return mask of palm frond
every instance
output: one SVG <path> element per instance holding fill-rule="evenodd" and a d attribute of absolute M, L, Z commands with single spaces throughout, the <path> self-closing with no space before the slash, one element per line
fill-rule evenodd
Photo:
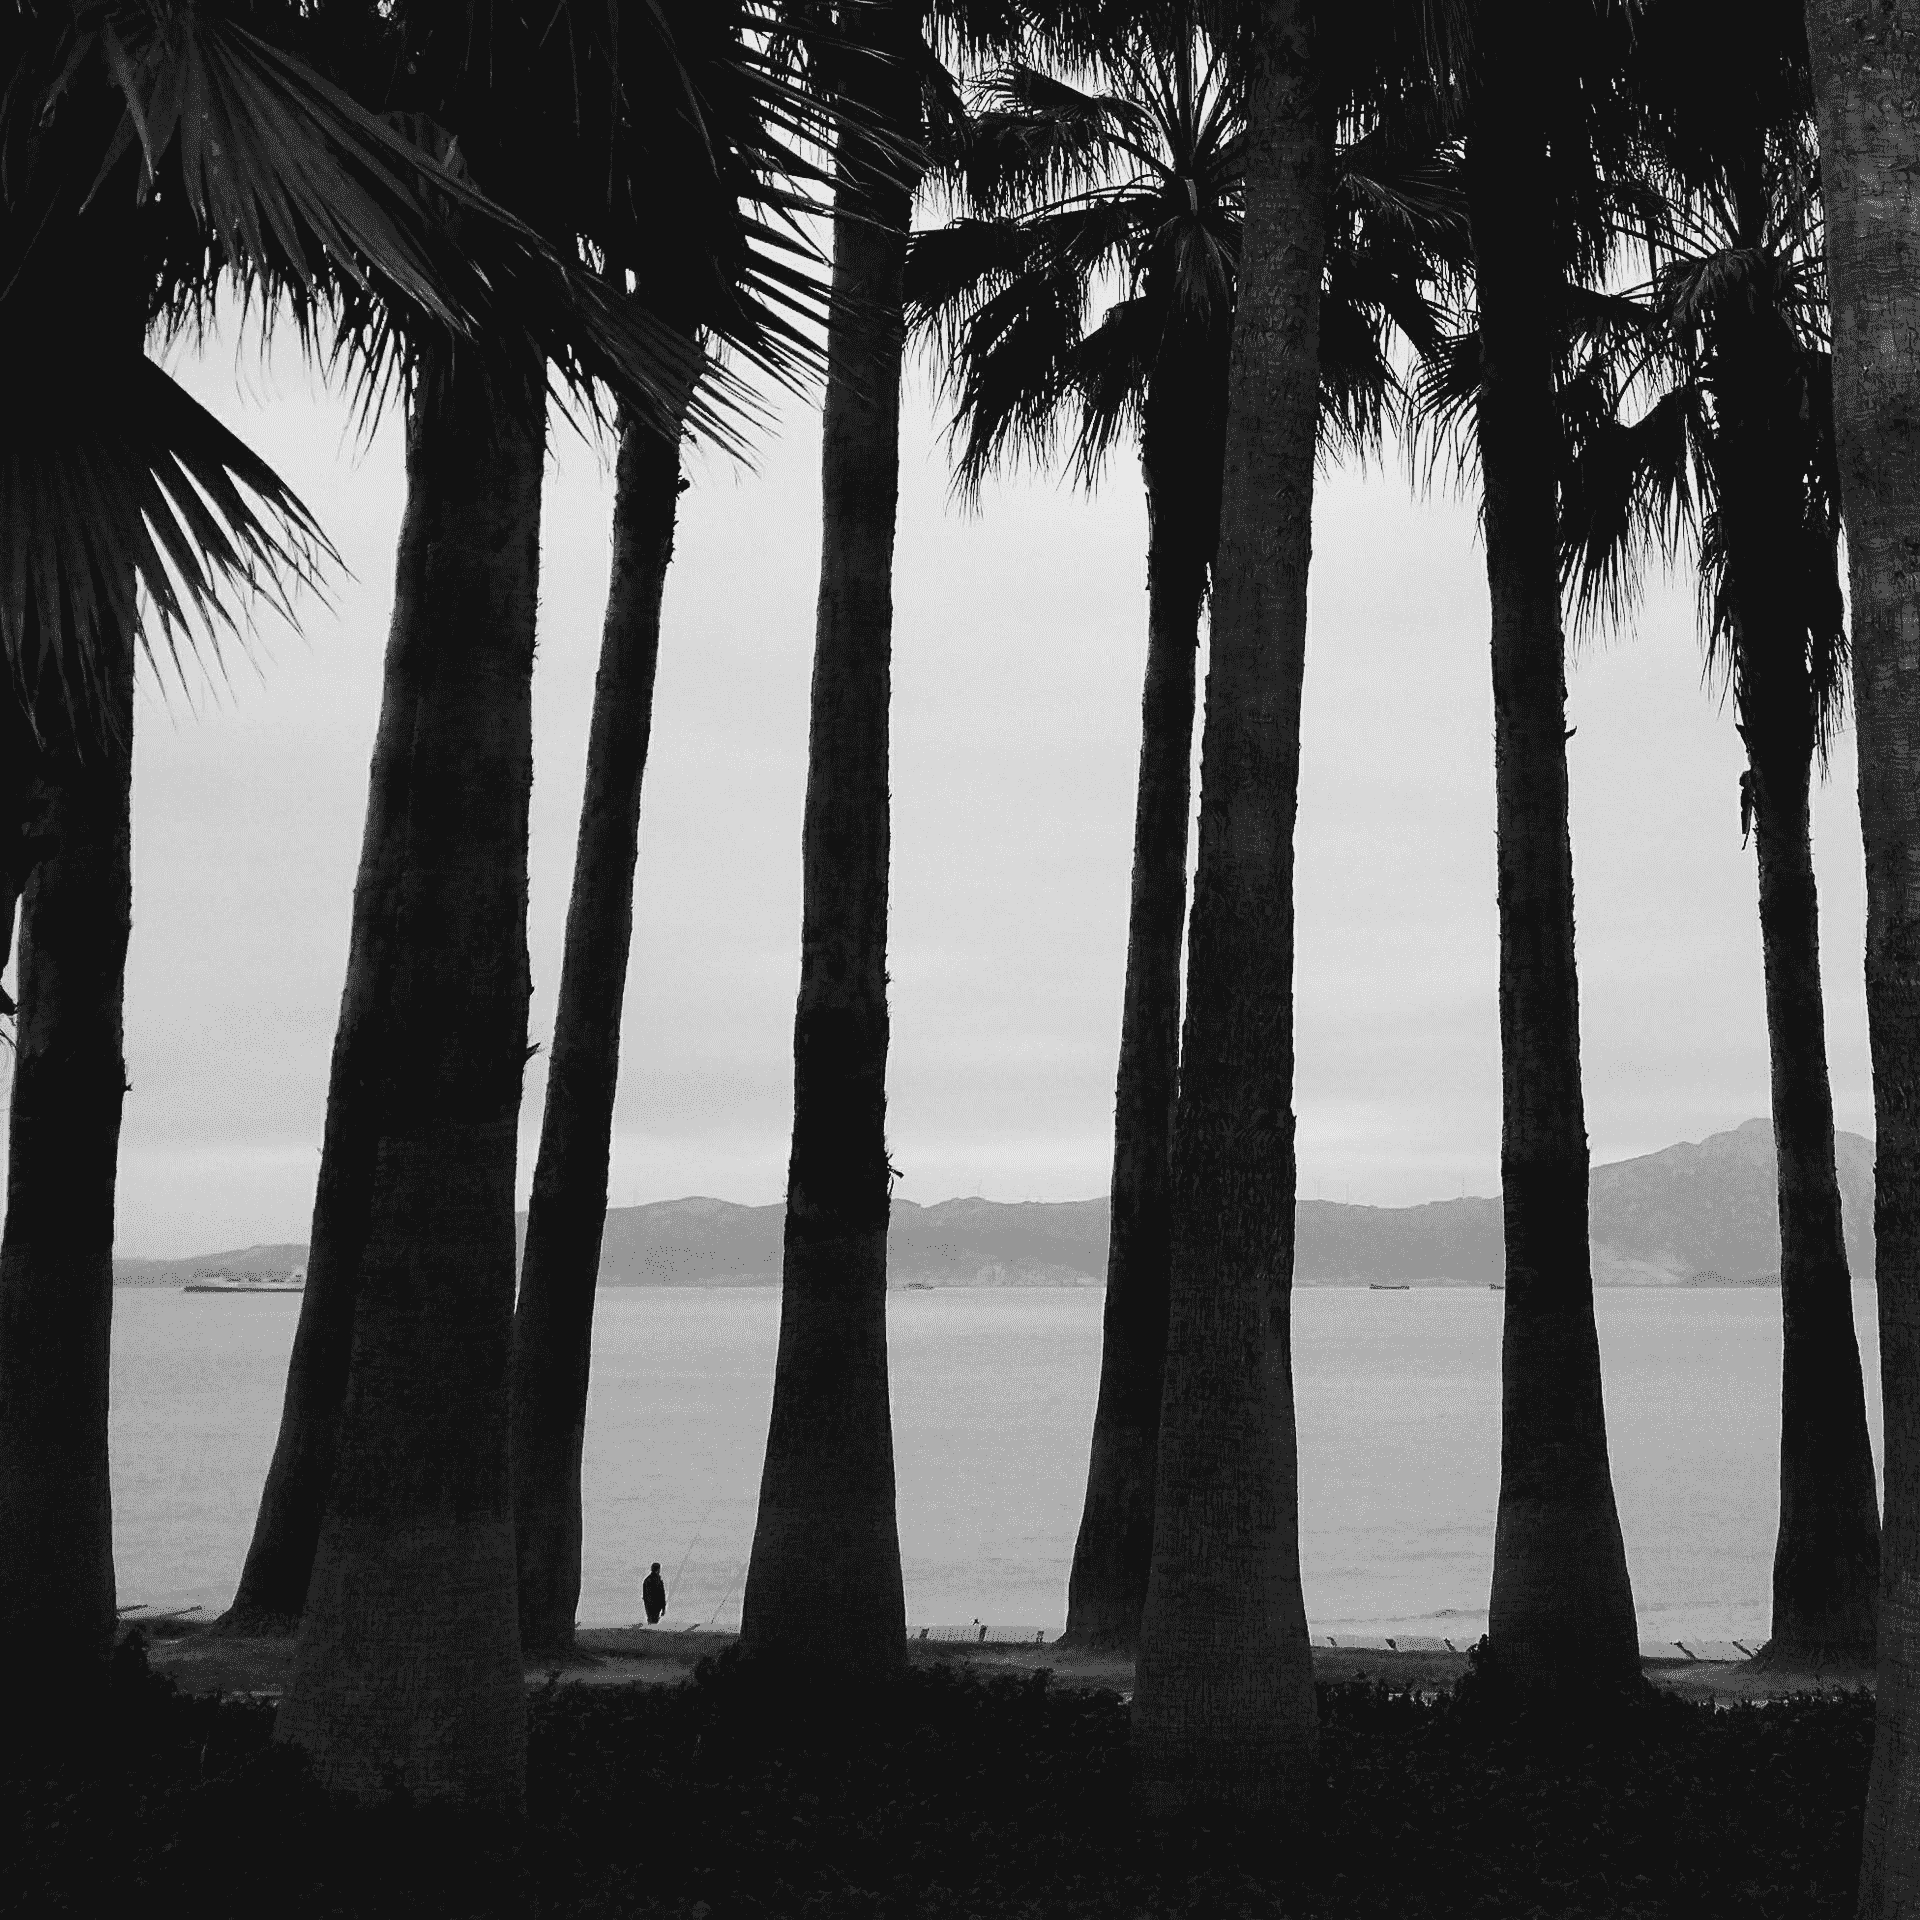
<path fill-rule="evenodd" d="M 1464 487 L 1478 470 L 1477 412 L 1484 379 L 1484 356 L 1478 326 L 1456 310 L 1441 320 L 1438 342 L 1419 356 L 1413 379 L 1406 428 L 1406 449 L 1410 466 L 1418 482 L 1429 486 L 1444 473 L 1454 485 Z"/>
<path fill-rule="evenodd" d="M 99 362 L 42 365 L 33 391 L 21 394 L 0 449 L 0 651 L 22 710 L 38 725 L 57 705 L 75 716 L 94 716 L 102 661 L 137 632 L 151 658 L 164 651 L 177 673 L 182 643 L 205 639 L 217 654 L 222 633 L 235 629 L 234 598 L 260 596 L 290 615 L 289 590 L 314 583 L 323 564 L 338 559 L 308 510 L 274 471 L 143 354 L 128 352 Z"/>
<path fill-rule="evenodd" d="M 907 280 L 911 325 L 940 355 L 955 403 L 958 486 L 971 493 L 998 457 L 1045 458 L 1070 429 L 1074 475 L 1091 485 L 1119 438 L 1174 401 L 1222 385 L 1239 268 L 1244 156 L 1238 73 L 1221 9 L 1190 0 L 1159 0 L 1086 20 L 1070 78 L 1026 64 L 1001 68 L 979 89 L 964 215 L 911 243 Z M 1434 344 L 1440 331 L 1430 292 L 1447 256 L 1466 257 L 1464 212 L 1450 155 L 1436 142 L 1365 136 L 1342 151 L 1341 209 L 1329 257 L 1322 321 L 1325 445 L 1359 451 L 1376 448 L 1404 398 L 1394 355 Z M 1085 326 L 1103 275 L 1123 281 L 1097 327 Z"/>
<path fill-rule="evenodd" d="M 1043 460 L 1053 445 L 1061 410 L 1075 392 L 1071 358 L 1083 335 L 1087 282 L 1082 274 L 1056 267 L 1054 271 L 1029 273 L 1008 290 L 987 300 L 966 324 L 955 374 L 958 389 L 954 432 L 965 432 L 956 464 L 956 484 L 964 494 L 976 494 L 986 474 L 1006 457 L 1025 455 Z"/>
<path fill-rule="evenodd" d="M 1636 603 L 1646 564 L 1654 557 L 1671 555 L 1682 541 L 1697 533 L 1699 508 L 1694 471 L 1694 445 L 1702 424 L 1704 397 L 1699 387 L 1685 383 L 1664 393 L 1638 420 L 1625 425 L 1603 408 L 1574 451 L 1561 485 L 1562 579 L 1571 590 L 1577 627 L 1622 621 Z"/>
<path fill-rule="evenodd" d="M 1323 300 L 1320 337 L 1320 432 L 1322 457 L 1343 453 L 1364 460 L 1379 452 L 1402 388 L 1388 354 L 1384 327 L 1375 323 L 1365 308 L 1348 300 Z"/>
<path fill-rule="evenodd" d="M 1150 301 L 1139 296 L 1114 303 L 1065 358 L 1064 368 L 1079 412 L 1070 459 L 1079 482 L 1090 488 L 1096 484 L 1113 449 L 1140 429 L 1145 396 L 1164 346 L 1164 318 Z"/>
<path fill-rule="evenodd" d="M 411 379 L 423 356 L 480 366 L 510 404 L 538 407 L 550 385 L 598 409 L 603 388 L 630 414 L 673 431 L 695 379 L 690 428 L 736 448 L 750 401 L 729 357 L 792 381 L 815 365 L 826 291 L 808 220 L 823 173 L 793 150 L 820 117 L 747 29 L 773 16 L 772 0 L 651 0 L 634 14 L 644 52 L 704 32 L 698 69 L 634 57 L 646 98 L 623 91 L 616 30 L 579 39 L 613 84 L 603 97 L 584 85 L 554 111 L 584 139 L 639 111 L 653 133 L 650 156 L 694 157 L 705 170 L 651 227 L 662 243 L 637 274 L 607 246 L 583 260 L 581 240 L 617 232 L 611 187 L 587 190 L 602 217 L 565 226 L 558 246 L 474 187 L 460 143 L 428 112 L 378 117 L 338 85 L 240 23 L 257 15 L 237 0 L 17 0 L 0 22 L 0 346 L 13 366 L 47 370 L 55 388 L 92 395 L 66 418 L 9 419 L 0 640 L 9 672 L 36 695 L 84 694 L 101 635 L 132 624 L 143 592 L 164 652 L 233 627 L 232 594 L 264 591 L 283 605 L 329 551 L 285 483 L 195 409 L 140 356 L 141 330 L 156 323 L 163 337 L 206 325 L 223 297 L 251 319 L 287 315 L 310 351 L 324 341 L 368 408 Z M 49 516 L 57 504 L 77 519 L 62 531 Z"/>
<path fill-rule="evenodd" d="M 1640 211 L 1649 278 L 1638 288 L 1569 290 L 1561 404 L 1571 462 L 1562 504 L 1564 551 L 1586 615 L 1625 613 L 1645 563 L 1691 546 L 1696 568 L 1706 682 L 1732 700 L 1750 742 L 1785 725 L 1824 758 L 1846 711 L 1847 645 L 1838 563 L 1839 516 L 1826 378 L 1828 337 L 1816 161 L 1797 14 L 1756 15 L 1732 52 L 1697 10 L 1663 9 L 1634 64 L 1640 148 L 1629 174 L 1660 206 Z M 1633 428 L 1621 424 L 1629 401 L 1646 409 Z M 1745 77 L 1730 84 L 1719 71 L 1731 56 Z M 1710 69 L 1715 83 L 1704 97 L 1697 82 Z"/>
<path fill-rule="evenodd" d="M 1770 263 L 1763 248 L 1727 246 L 1672 261 L 1660 276 L 1658 299 L 1663 312 L 1675 325 L 1700 326 L 1714 310 L 1734 301 L 1748 299 L 1756 291 L 1756 281 L 1769 273 Z"/>
<path fill-rule="evenodd" d="M 209 270 L 237 278 L 265 302 L 286 302 L 298 314 L 312 313 L 316 296 L 358 293 L 376 299 L 399 336 L 449 332 L 479 348 L 502 340 L 507 366 L 526 360 L 520 341 L 581 387 L 602 380 L 640 413 L 667 423 L 688 367 L 684 337 L 558 253 L 532 229 L 473 188 L 447 139 L 416 145 L 313 71 L 206 6 L 175 0 L 94 0 L 79 13 L 71 59 L 80 74 L 98 63 L 125 105 L 87 197 L 132 190 L 136 199 L 170 208 L 185 275 L 160 279 L 161 312 L 203 287 Z M 138 165 L 129 181 L 125 164 L 137 148 Z"/>
<path fill-rule="evenodd" d="M 1204 213 L 1166 220 L 1149 241 L 1136 276 L 1142 281 L 1158 279 L 1157 297 L 1167 308 L 1172 322 L 1204 333 L 1213 328 L 1230 328 L 1239 270 L 1239 223 L 1226 215 L 1210 220 Z"/>
<path fill-rule="evenodd" d="M 1086 187 L 1100 178 L 1117 145 L 1144 151 L 1146 114 L 1138 103 L 1119 96 L 1090 94 L 1026 65 L 1014 64 L 994 73 L 979 87 L 965 143 L 950 174 L 968 206 L 983 216 L 1045 203 Z"/>
<path fill-rule="evenodd" d="M 1335 218 L 1351 223 L 1363 220 L 1377 235 L 1397 237 L 1417 245 L 1445 266 L 1464 270 L 1471 258 L 1465 198 L 1460 184 L 1458 143 L 1410 147 L 1401 129 L 1378 126 L 1340 149 L 1336 160 Z"/>
<path fill-rule="evenodd" d="M 998 220 L 966 218 L 910 235 L 904 270 L 904 303 L 909 333 L 930 333 L 950 347 L 954 329 L 965 321 L 991 293 L 998 292 L 1031 267 L 1044 238 L 1029 224 Z"/>

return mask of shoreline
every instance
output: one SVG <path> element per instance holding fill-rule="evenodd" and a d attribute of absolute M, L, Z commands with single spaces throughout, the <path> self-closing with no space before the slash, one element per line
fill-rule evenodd
<path fill-rule="evenodd" d="M 292 1669 L 293 1638 L 228 1635 L 214 1631 L 209 1617 L 174 1614 L 121 1622 L 145 1636 L 151 1667 L 190 1693 L 278 1698 Z M 528 1685 L 673 1686 L 691 1679 L 698 1662 L 734 1646 L 739 1636 L 731 1630 L 637 1625 L 580 1629 L 574 1654 L 565 1660 L 534 1659 L 525 1666 Z M 1655 1685 L 1682 1698 L 1726 1704 L 1861 1690 L 1874 1692 L 1874 1673 L 1858 1669 L 1758 1667 L 1752 1660 L 1690 1657 L 1676 1645 L 1672 1653 L 1642 1649 L 1642 1672 Z M 910 1666 L 958 1665 L 984 1674 L 1051 1671 L 1058 1686 L 1131 1695 L 1134 1665 L 1128 1655 L 1063 1648 L 1058 1642 L 1002 1641 L 930 1637 L 964 1631 L 955 1627 L 908 1639 Z M 1313 1676 L 1326 1683 L 1370 1678 L 1396 1690 L 1427 1694 L 1449 1690 L 1469 1670 L 1466 1654 L 1446 1649 L 1314 1645 Z M 1717 1643 L 1702 1643 L 1702 1653 L 1726 1651 Z"/>
<path fill-rule="evenodd" d="M 943 1291 L 1032 1293 L 1105 1291 L 1105 1278 L 1086 1275 L 1072 1277 L 963 1279 L 888 1279 L 888 1293 Z M 1360 1278 L 1294 1278 L 1291 1291 L 1465 1292 L 1505 1291 L 1503 1282 L 1445 1277 L 1383 1280 Z M 603 1278 L 597 1285 L 600 1293 L 778 1291 L 782 1283 L 778 1274 L 751 1274 L 693 1279 L 651 1279 Z M 1750 1279 L 1692 1276 L 1669 1279 L 1605 1279 L 1595 1275 L 1595 1291 L 1650 1293 L 1699 1292 L 1779 1292 L 1779 1277 Z M 290 1287 L 195 1287 L 170 1275 L 163 1278 L 115 1277 L 113 1289 L 144 1293 L 195 1292 L 232 1297 L 301 1297 L 302 1289 Z M 1855 1279 L 1855 1290 L 1872 1287 L 1872 1279 Z"/>

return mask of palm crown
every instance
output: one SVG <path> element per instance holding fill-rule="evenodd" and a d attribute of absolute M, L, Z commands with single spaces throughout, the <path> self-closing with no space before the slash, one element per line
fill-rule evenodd
<path fill-rule="evenodd" d="M 1839 512 L 1822 234 L 1811 126 L 1798 115 L 1752 135 L 1704 169 L 1668 161 L 1656 176 L 1666 190 L 1663 216 L 1648 236 L 1649 272 L 1611 306 L 1616 324 L 1572 368 L 1563 390 L 1569 454 L 1562 504 L 1563 563 L 1583 612 L 1619 611 L 1652 553 L 1690 551 L 1698 562 L 1702 626 L 1712 675 L 1731 690 L 1744 724 L 1761 698 L 1759 680 L 1785 672 L 1798 684 L 1822 755 L 1845 710 L 1846 644 L 1838 559 Z M 1793 635 L 1790 660 L 1766 653 L 1758 624 L 1742 612 L 1761 593 L 1767 601 L 1767 633 Z M 1755 487 L 1763 460 L 1783 482 L 1771 503 L 1757 502 Z"/>
<path fill-rule="evenodd" d="M 1044 458 L 1070 421 L 1074 467 L 1091 482 L 1118 438 L 1143 425 L 1157 384 L 1176 389 L 1181 413 L 1217 416 L 1223 408 L 1242 226 L 1243 121 L 1235 63 L 1204 29 L 1198 8 L 1184 8 L 1178 32 L 1124 31 L 1094 64 L 1087 88 L 1026 65 L 1007 66 L 979 88 L 978 111 L 949 177 L 967 212 L 945 227 L 914 235 L 906 270 L 909 322 L 949 351 L 960 444 L 958 478 L 970 489 L 1002 458 L 1024 452 Z M 1436 264 L 1465 250 L 1446 151 L 1377 126 L 1340 147 L 1321 319 L 1322 429 L 1325 438 L 1363 449 L 1375 445 L 1401 390 L 1391 355 L 1395 331 L 1422 349 L 1436 336 L 1427 290 Z M 1093 326 L 1087 324 L 1098 294 L 1111 286 L 1121 291 Z"/>
<path fill-rule="evenodd" d="M 590 395 L 602 385 L 677 434 L 685 388 L 700 365 L 695 330 L 730 341 L 760 367 L 790 376 L 813 352 L 804 322 L 821 302 L 797 223 L 816 175 L 796 149 L 815 111 L 787 82 L 766 38 L 775 14 L 759 1 L 640 8 L 624 37 L 615 0 L 578 0 L 525 76 L 527 117 L 541 161 L 510 213 L 475 189 L 465 162 L 498 144 L 497 118 L 450 137 L 480 67 L 496 65 L 519 11 L 489 9 L 486 33 L 453 31 L 458 10 L 340 4 L 311 10 L 272 0 L 25 0 L 0 20 L 0 344 L 36 377 L 18 399 L 0 462 L 0 656 L 33 723 L 58 704 L 86 708 L 104 632 L 217 636 L 236 586 L 280 596 L 331 551 L 286 483 L 145 356 L 145 336 L 203 322 L 224 289 L 257 315 L 289 314 L 309 347 L 324 328 L 376 397 L 427 341 L 458 340 L 493 364 Z M 710 392 L 689 413 L 693 427 L 727 438 L 739 396 Z M 337 72 L 345 88 L 288 50 L 294 46 Z M 378 117 L 365 99 L 409 110 Z"/>

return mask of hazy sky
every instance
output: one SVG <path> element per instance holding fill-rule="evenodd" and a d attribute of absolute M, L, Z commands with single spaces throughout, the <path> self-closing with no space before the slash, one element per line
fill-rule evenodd
<path fill-rule="evenodd" d="M 905 1198 L 1078 1199 L 1106 1187 L 1144 646 L 1144 510 L 1135 469 L 1123 460 L 1094 500 L 1032 476 L 990 490 L 976 514 L 952 506 L 933 396 L 917 377 L 906 410 L 895 632 L 891 1140 Z M 140 705 L 119 1248 L 126 1253 L 185 1253 L 307 1234 L 378 692 L 402 488 L 397 431 L 356 443 L 343 408 L 306 381 L 224 352 L 184 366 L 189 385 L 272 459 L 315 509 L 349 566 L 293 635 L 276 625 L 187 695 L 149 680 Z M 1415 498 L 1399 469 L 1325 475 L 1317 504 L 1298 860 L 1298 1090 L 1302 1194 L 1392 1204 L 1497 1189 L 1499 1136 L 1491 735 L 1484 572 L 1471 504 Z M 787 1151 L 807 694 L 818 542 L 817 413 L 793 403 L 750 472 L 698 456 L 667 594 L 613 1160 L 615 1204 L 701 1193 L 760 1203 L 780 1197 Z M 1767 1079 L 1752 857 L 1738 836 L 1738 747 L 1729 719 L 1701 689 L 1690 578 L 1652 592 L 1636 634 L 1582 645 L 1571 679 L 1571 755 L 1588 1126 L 1596 1160 L 1621 1158 L 1766 1113 Z M 532 845 L 533 1037 L 550 1033 L 607 561 L 608 460 L 561 428 L 546 492 Z M 1861 969 L 1863 894 L 1850 737 L 1816 803 L 1830 1042 L 1839 1124 L 1871 1130 Z M 541 1058 L 528 1072 L 522 1140 L 524 1196 L 545 1088 Z"/>

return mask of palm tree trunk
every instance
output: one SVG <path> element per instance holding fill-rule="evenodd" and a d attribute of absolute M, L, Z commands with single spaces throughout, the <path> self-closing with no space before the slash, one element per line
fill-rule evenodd
<path fill-rule="evenodd" d="M 408 482 L 394 620 L 417 650 L 418 700 L 404 755 L 407 808 L 396 822 L 398 874 L 366 1115 L 373 1141 L 365 1236 L 359 1257 L 349 1373 L 333 1473 L 277 1738 L 306 1750 L 323 1785 L 369 1799 L 394 1793 L 512 1807 L 524 1793 L 525 1737 L 508 1452 L 507 1393 L 514 1283 L 514 1169 L 530 990 L 525 929 L 531 712 L 543 434 L 461 369 L 428 383 L 409 413 Z"/>
<path fill-rule="evenodd" d="M 1910 110 L 1920 91 L 1920 0 L 1811 0 L 1807 15 L 1816 86 L 1833 334 L 1835 423 L 1848 551 L 1861 814 L 1867 881 L 1866 981 L 1876 1118 L 1875 1244 L 1885 1431 L 1885 1504 L 1879 1610 L 1876 1738 L 1865 1819 L 1860 1912 L 1876 1920 L 1920 1910 L 1920 1648 L 1920 1101 L 1920 873 L 1920 649 L 1915 643 L 1914 583 L 1920 576 L 1920 251 L 1920 128 Z"/>
<path fill-rule="evenodd" d="M 784 1236 L 782 1311 L 768 1442 L 743 1606 L 742 1645 L 757 1654 L 879 1678 L 904 1664 L 904 1620 L 886 1348 L 886 1239 L 892 1177 L 885 1136 L 891 583 L 898 486 L 898 414 L 903 345 L 902 277 L 912 192 L 899 163 L 842 130 L 835 193 L 833 284 L 822 448 L 823 532 L 803 835 L 803 930 L 795 1032 L 795 1105 Z M 860 31 L 898 57 L 845 59 L 847 97 L 877 128 L 918 135 L 917 86 L 909 60 L 922 13 L 917 0 L 890 0 L 863 13 Z"/>
<path fill-rule="evenodd" d="M 1304 1794 L 1318 1739 L 1299 1560 L 1297 1451 L 1289 1343 L 1296 1179 L 1293 1112 L 1292 883 L 1317 415 L 1319 310 L 1332 174 L 1333 104 L 1320 98 L 1315 11 L 1305 0 L 1268 0 L 1252 23 L 1243 254 L 1234 326 L 1203 752 L 1199 861 L 1191 920 L 1188 993 L 1173 1147 L 1173 1241 L 1167 1354 L 1150 1578 L 1142 1626 L 1132 1733 L 1139 1790 L 1149 1812 L 1224 1809 L 1278 1815 Z"/>
<path fill-rule="evenodd" d="M 1879 1564 L 1878 1503 L 1842 1226 L 1818 945 L 1818 908 L 1808 811 L 1813 719 L 1804 710 L 1787 738 L 1772 742 L 1757 715 L 1747 722 L 1753 782 L 1781 1247 L 1783 1353 L 1780 1517 L 1773 1576 L 1772 1654 L 1872 1659 Z"/>
<path fill-rule="evenodd" d="M 126 641 L 100 674 L 99 738 L 72 741 L 40 755 L 26 794 L 30 839 L 39 843 L 19 899 L 18 1001 L 4 1232 L 0 1237 L 0 1627 L 31 1652 L 15 1687 L 15 1706 L 42 1737 L 75 1695 L 103 1677 L 116 1623 L 108 1449 L 108 1399 L 117 1152 L 124 1096 L 123 1006 L 131 911 L 132 646 Z"/>
<path fill-rule="evenodd" d="M 672 553 L 680 473 L 680 446 L 630 419 L 623 423 L 616 473 L 612 563 L 541 1138 L 531 1197 L 512 1349 L 511 1435 L 521 1637 L 528 1651 L 571 1648 L 581 1580 L 581 1478 L 595 1290 L 605 1217 L 622 1014 L 631 943 L 642 786 L 649 745 L 664 584 Z"/>
<path fill-rule="evenodd" d="M 1515 1685 L 1625 1686 L 1638 1676 L 1637 1624 L 1610 1474 L 1592 1289 L 1588 1220 L 1589 1159 L 1581 1084 L 1557 529 L 1557 413 L 1551 353 L 1560 289 L 1546 237 L 1553 231 L 1544 134 L 1527 120 L 1528 78 L 1511 67 L 1491 79 L 1467 145 L 1466 174 L 1484 356 L 1478 428 L 1492 620 L 1503 1114 L 1502 1175 L 1506 1255 L 1500 1483 L 1488 1632 L 1497 1669 Z"/>
<path fill-rule="evenodd" d="M 1116 1090 L 1109 1249 L 1100 1376 L 1086 1497 L 1069 1580 L 1066 1641 L 1080 1646 L 1133 1648 L 1137 1640 L 1151 1562 L 1154 1486 L 1165 1364 L 1171 1248 L 1171 1138 L 1177 1078 L 1197 645 L 1206 574 L 1218 536 L 1218 439 L 1209 476 L 1200 461 L 1155 460 L 1152 444 L 1143 449 L 1150 522 L 1148 565 L 1149 635 L 1143 700 L 1125 988 Z M 1195 502 L 1210 498 L 1213 512 L 1195 515 Z"/>
<path fill-rule="evenodd" d="M 12 956 L 20 897 L 27 877 L 38 856 L 33 844 L 34 830 L 32 798 L 38 750 L 23 706 L 10 686 L 0 689 L 0 1017 L 10 1017 L 16 1010 L 13 996 L 4 990 L 4 974 Z"/>
<path fill-rule="evenodd" d="M 366 1242 L 374 1174 L 377 1086 L 385 1045 L 384 1020 L 395 917 L 408 866 L 406 827 L 412 805 L 413 745 L 421 701 L 431 685 L 431 664 L 416 603 L 422 558 L 403 531 L 378 730 L 371 760 L 368 801 L 353 903 L 348 965 L 333 1048 L 320 1164 L 310 1232 L 306 1282 L 288 1368 L 280 1428 L 236 1597 L 220 1625 L 231 1632 L 293 1634 L 303 1611 L 334 1462 L 341 1407 L 345 1399 L 360 1259 Z"/>
<path fill-rule="evenodd" d="M 1810 643 L 1813 618 L 1834 589 L 1832 547 L 1808 538 L 1807 474 L 1820 457 L 1815 426 L 1794 401 L 1802 380 L 1798 349 L 1777 312 L 1760 301 L 1718 316 L 1712 337 L 1717 445 L 1714 462 L 1742 739 L 1747 747 L 1757 857 L 1780 1233 L 1783 1346 L 1780 1515 L 1774 1567 L 1771 1659 L 1873 1659 L 1879 1566 L 1879 1515 L 1837 1175 L 1819 952 L 1818 900 L 1811 846 L 1810 779 L 1821 714 Z M 1765 151 L 1757 127 L 1735 197 L 1742 244 L 1766 245 Z"/>

